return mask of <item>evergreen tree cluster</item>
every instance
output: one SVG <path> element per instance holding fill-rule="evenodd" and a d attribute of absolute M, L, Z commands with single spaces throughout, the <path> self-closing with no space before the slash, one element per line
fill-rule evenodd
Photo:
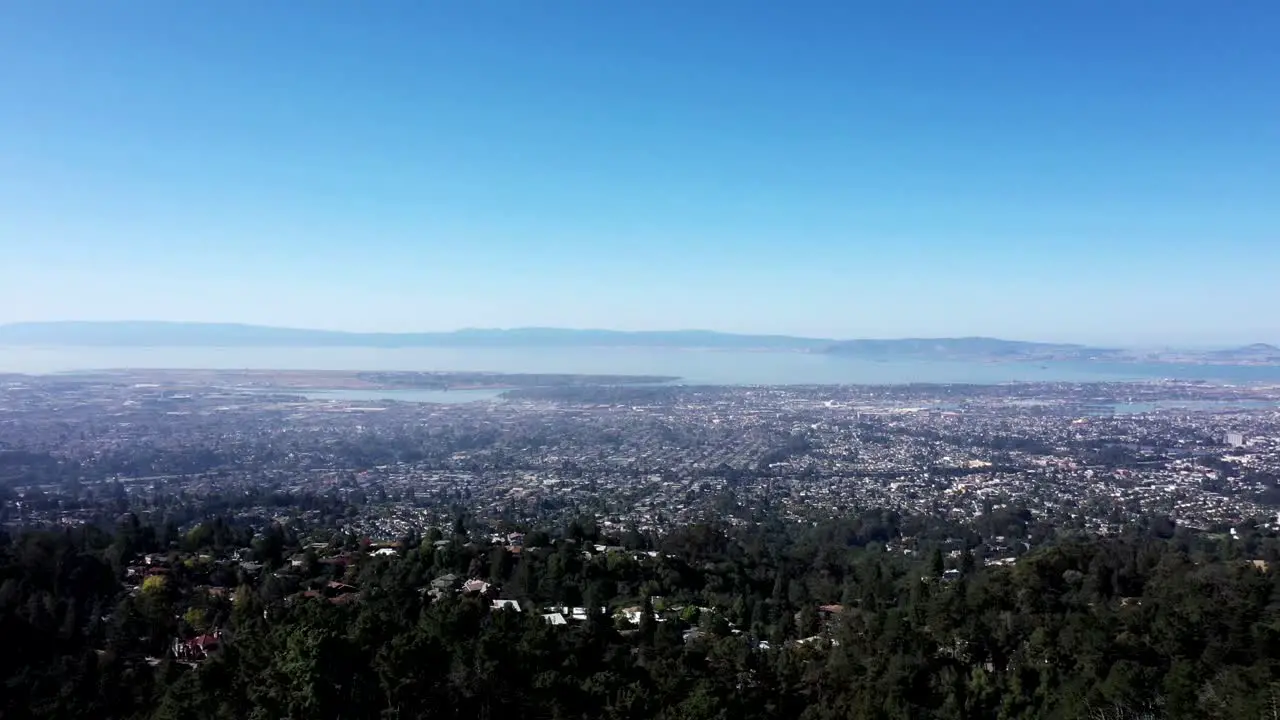
<path fill-rule="evenodd" d="M 1263 536 L 1243 556 L 1238 539 L 1136 530 L 1122 537 L 1059 536 L 1009 565 L 984 565 L 952 528 L 879 514 L 814 527 L 777 523 L 748 527 L 690 526 L 663 536 L 606 537 L 589 521 L 528 534 L 520 549 L 455 535 L 404 538 L 392 557 L 338 532 L 321 550 L 302 542 L 296 529 L 273 527 L 252 535 L 221 520 L 173 537 L 125 517 L 113 534 L 88 528 L 0 537 L 0 717 L 9 718 L 708 718 L 1264 718 L 1280 706 L 1280 540 Z M 489 595 L 432 591 L 432 581 L 449 574 L 486 580 L 521 609 L 496 609 Z M 230 572 L 216 559 L 239 543 L 259 573 Z M 194 661 L 173 649 L 215 632 L 218 649 Z M 547 606 L 582 606 L 587 613 L 564 625 L 546 622 Z M 131 579 L 140 557 L 160 554 L 164 569 Z M 925 552 L 903 553 L 907 533 Z"/>

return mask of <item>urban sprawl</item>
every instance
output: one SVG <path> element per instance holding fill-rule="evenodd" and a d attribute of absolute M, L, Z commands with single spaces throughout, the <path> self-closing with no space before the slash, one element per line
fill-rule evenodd
<path fill-rule="evenodd" d="M 325 509 L 340 503 L 344 516 L 326 520 L 359 537 L 390 541 L 409 533 L 449 527 L 458 514 L 499 531 L 587 516 L 604 528 L 660 533 L 667 527 L 714 519 L 741 525 L 770 517 L 814 521 L 872 509 L 943 517 L 962 522 L 1002 508 L 1058 525 L 1108 534 L 1141 517 L 1157 517 L 1202 530 L 1232 532 L 1242 523 L 1274 524 L 1280 499 L 1280 388 L 1186 382 L 966 385 L 700 387 L 673 385 L 573 385 L 519 388 L 495 399 L 450 404 L 369 400 L 306 399 L 291 383 L 243 382 L 233 374 L 136 373 L 0 377 L 0 472 L 4 480 L 0 520 L 13 527 L 90 524 L 113 512 L 137 512 L 154 521 L 196 522 L 201 499 L 227 506 L 249 523 L 318 522 Z M 988 560 L 1000 559 L 1013 548 L 990 547 Z"/>

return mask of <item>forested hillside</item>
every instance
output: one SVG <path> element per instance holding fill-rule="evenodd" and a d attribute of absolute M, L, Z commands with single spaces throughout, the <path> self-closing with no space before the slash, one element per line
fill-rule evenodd
<path fill-rule="evenodd" d="M 611 539 L 587 522 L 495 543 L 459 521 L 456 534 L 410 537 L 382 549 L 341 533 L 315 543 L 297 528 L 277 526 L 257 534 L 215 518 L 182 535 L 125 518 L 113 533 L 84 529 L 0 537 L 0 663 L 4 718 L 1061 718 L 1120 717 L 1270 718 L 1276 707 L 1280 653 L 1280 541 L 1263 535 L 1239 538 L 1138 530 L 1113 538 L 1058 537 L 1009 564 L 982 566 L 966 549 L 973 539 L 946 527 L 876 514 L 817 527 L 779 524 L 748 529 L 696 525 L 659 538 L 632 533 Z M 908 555 L 897 549 L 906 534 L 934 549 Z"/>

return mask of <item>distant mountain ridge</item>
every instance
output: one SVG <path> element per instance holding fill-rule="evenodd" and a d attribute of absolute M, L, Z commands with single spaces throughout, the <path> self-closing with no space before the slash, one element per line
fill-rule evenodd
<path fill-rule="evenodd" d="M 465 329 L 447 332 L 399 333 L 368 333 L 270 327 L 244 324 L 145 321 L 137 322 L 59 322 L 0 324 L 0 346 L 193 347 L 359 347 L 392 348 L 434 347 L 469 348 L 533 348 L 627 347 L 795 351 L 876 360 L 948 360 L 1033 362 L 1041 361 L 1188 362 L 1223 364 L 1280 364 L 1280 347 L 1259 343 L 1234 349 L 1150 354 L 1076 344 L 1016 341 L 985 337 L 876 339 L 841 340 L 780 335 L 736 334 L 702 330 L 628 331 L 534 327 L 509 329 Z"/>
<path fill-rule="evenodd" d="M 580 330 L 556 328 L 468 329 L 446 332 L 402 333 L 368 333 L 269 327 L 244 324 L 147 322 L 61 322 L 0 324 L 0 345 L 99 346 L 137 347 L 141 346 L 306 347 L 586 347 L 626 346 L 685 348 L 768 349 L 819 349 L 831 344 L 832 340 L 773 335 L 746 335 L 699 330 L 647 331 Z"/>
<path fill-rule="evenodd" d="M 1014 341 L 983 337 L 963 337 L 959 338 L 911 338 L 887 340 L 860 339 L 834 342 L 824 350 L 829 353 L 867 358 L 985 360 L 1016 360 L 1020 361 L 1051 360 L 1090 360 L 1113 359 L 1124 354 L 1121 350 L 1073 344 Z"/>

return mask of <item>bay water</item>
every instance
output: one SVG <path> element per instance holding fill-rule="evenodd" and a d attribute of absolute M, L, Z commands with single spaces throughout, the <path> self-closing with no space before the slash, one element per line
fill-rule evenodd
<path fill-rule="evenodd" d="M 1156 363 L 910 361 L 875 361 L 804 352 L 630 348 L 445 348 L 157 347 L 0 347 L 0 372 L 36 374 L 113 369 L 239 369 L 413 371 L 482 371 L 508 373 L 559 373 L 675 376 L 683 383 L 733 385 L 960 383 L 1127 381 L 1164 379 L 1203 380 L 1230 383 L 1280 383 L 1280 367 L 1195 365 Z"/>

